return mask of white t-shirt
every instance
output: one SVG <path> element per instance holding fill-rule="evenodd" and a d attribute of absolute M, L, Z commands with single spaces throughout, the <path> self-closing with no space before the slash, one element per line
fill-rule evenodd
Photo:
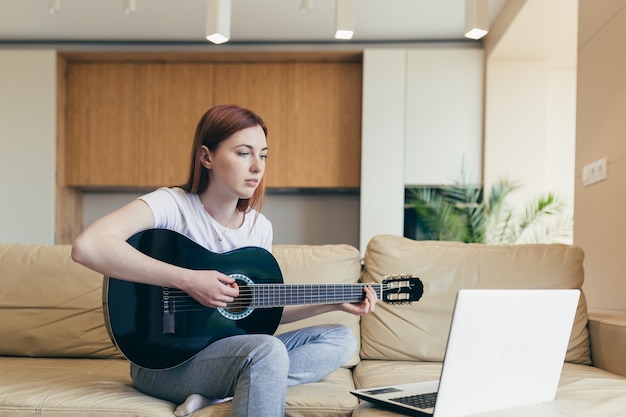
<path fill-rule="evenodd" d="M 172 230 L 186 236 L 196 243 L 215 253 L 221 253 L 248 246 L 261 247 L 271 252 L 273 233 L 271 222 L 263 215 L 252 209 L 245 213 L 244 221 L 240 228 L 226 228 L 213 219 L 205 209 L 197 194 L 187 192 L 177 187 L 169 188 L 163 187 L 138 198 L 147 203 L 155 218 L 155 228 L 160 228 Z"/>

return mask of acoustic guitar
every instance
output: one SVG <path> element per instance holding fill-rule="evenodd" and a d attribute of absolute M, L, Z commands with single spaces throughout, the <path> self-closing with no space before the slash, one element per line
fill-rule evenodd
<path fill-rule="evenodd" d="M 148 229 L 131 237 L 127 242 L 140 251 L 158 260 L 189 269 L 215 269 L 235 279 L 239 288 L 239 296 L 224 308 L 210 308 L 202 305 L 181 290 L 131 282 L 110 277 L 104 277 L 103 294 L 103 307 L 107 329 L 112 340 L 129 360 L 142 367 L 152 369 L 167 369 L 186 362 L 207 346 L 217 340 L 236 335 L 261 333 L 273 335 L 281 319 L 283 307 L 291 305 L 353 303 L 364 299 L 363 286 L 371 285 L 381 301 L 388 303 L 408 303 L 419 300 L 423 292 L 423 285 L 420 279 L 405 275 L 387 277 L 382 283 L 326 284 L 284 284 L 279 265 L 271 253 L 259 247 L 247 247 L 220 254 L 211 252 L 179 233 L 164 229 Z"/>

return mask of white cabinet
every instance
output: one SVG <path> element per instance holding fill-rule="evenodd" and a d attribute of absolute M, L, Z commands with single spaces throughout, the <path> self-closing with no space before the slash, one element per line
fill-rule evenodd
<path fill-rule="evenodd" d="M 404 186 L 449 184 L 460 178 L 463 163 L 468 181 L 480 183 L 482 168 L 483 93 L 483 49 L 475 47 L 431 47 L 416 49 L 368 49 L 364 51 L 363 70 L 363 85 L 361 179 L 360 242 L 362 252 L 371 237 L 377 234 L 389 234 L 402 235 L 404 228 Z"/>
<path fill-rule="evenodd" d="M 481 183 L 483 107 L 483 49 L 465 48 L 463 49 L 423 49 L 407 51 L 406 96 L 406 119 L 404 165 L 404 182 L 406 186 L 448 184 L 461 179 L 462 166 L 465 172 L 465 179 L 473 183 Z"/>

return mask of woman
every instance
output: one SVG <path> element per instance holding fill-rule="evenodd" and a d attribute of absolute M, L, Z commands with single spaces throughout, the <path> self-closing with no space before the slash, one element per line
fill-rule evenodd
<path fill-rule="evenodd" d="M 271 251 L 273 233 L 271 224 L 260 212 L 264 196 L 264 171 L 268 148 L 266 139 L 267 129 L 262 119 L 249 110 L 230 105 L 219 105 L 207 111 L 198 124 L 193 145 L 191 167 L 187 183 L 180 187 L 162 188 L 141 197 L 95 222 L 76 239 L 72 248 L 72 259 L 107 276 L 153 285 L 180 289 L 208 308 L 224 307 L 238 295 L 238 286 L 232 278 L 216 270 L 189 270 L 161 262 L 141 253 L 125 241 L 135 233 L 151 228 L 168 228 L 184 235 L 213 252 L 221 253 L 245 246 L 259 246 Z M 346 326 L 330 325 L 306 328 L 275 337 L 268 335 L 244 335 L 225 338 L 210 344 L 191 360 L 168 370 L 150 370 L 131 364 L 131 377 L 136 387 L 147 394 L 181 404 L 175 411 L 176 416 L 187 415 L 209 403 L 211 399 L 233 397 L 231 416 L 283 416 L 286 387 L 320 380 L 344 363 L 355 352 L 356 344 L 352 332 Z M 284 309 L 281 324 L 333 310 L 341 310 L 358 316 L 373 311 L 377 298 L 372 287 L 365 287 L 365 300 L 357 304 L 290 306 Z"/>

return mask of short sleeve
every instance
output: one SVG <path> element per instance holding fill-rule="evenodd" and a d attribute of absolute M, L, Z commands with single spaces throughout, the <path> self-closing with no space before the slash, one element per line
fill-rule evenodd
<path fill-rule="evenodd" d="M 138 198 L 142 200 L 149 206 L 155 219 L 155 228 L 164 228 L 172 230 L 177 230 L 180 228 L 181 218 L 181 212 L 177 201 L 172 194 L 174 192 L 178 192 L 174 189 L 164 188 L 160 188 L 152 192 Z"/>

